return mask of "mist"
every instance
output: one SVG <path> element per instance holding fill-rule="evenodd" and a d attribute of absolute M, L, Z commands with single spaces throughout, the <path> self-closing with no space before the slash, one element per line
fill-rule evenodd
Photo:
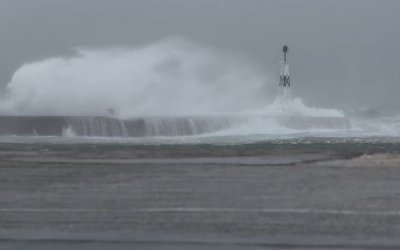
<path fill-rule="evenodd" d="M 66 57 L 55 57 L 25 64 L 16 71 L 7 87 L 7 95 L 0 107 L 3 113 L 25 115 L 72 115 L 89 116 L 113 114 L 123 118 L 138 116 L 149 116 L 162 115 L 166 116 L 191 115 L 238 112 L 260 108 L 273 101 L 271 97 L 275 95 L 274 83 L 262 72 L 257 72 L 257 67 L 248 61 L 201 46 L 182 38 L 170 38 L 134 48 L 77 49 L 75 55 Z"/>

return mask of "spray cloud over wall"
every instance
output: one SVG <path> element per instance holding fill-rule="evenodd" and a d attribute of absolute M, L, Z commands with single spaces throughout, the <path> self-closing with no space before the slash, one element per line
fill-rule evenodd
<path fill-rule="evenodd" d="M 336 117 L 344 117 L 342 113 L 336 110 L 306 107 L 299 99 L 290 99 L 282 103 L 266 97 L 276 95 L 277 79 L 269 80 L 257 67 L 247 60 L 205 48 L 185 40 L 175 38 L 160 41 L 146 46 L 130 49 L 117 48 L 97 50 L 81 49 L 74 56 L 52 58 L 23 65 L 14 74 L 8 86 L 8 97 L 0 103 L 0 114 L 15 116 L 34 116 L 32 121 L 23 117 L 15 118 L 18 124 L 24 124 L 19 131 L 13 119 L 3 119 L 10 124 L 11 134 L 28 134 L 59 135 L 61 130 L 70 134 L 88 136 L 173 136 L 209 133 L 226 129 L 234 134 L 261 133 L 267 134 L 293 132 L 286 127 L 294 127 L 301 130 L 325 127 L 332 129 L 343 129 L 347 122 Z M 92 116 L 109 116 L 116 114 L 115 118 Z M 48 127 L 50 123 L 54 125 L 51 132 Z M 44 125 L 36 128 L 37 122 Z M 50 118 L 40 116 L 60 116 Z M 31 126 L 24 126 L 27 121 Z"/>
<path fill-rule="evenodd" d="M 120 49 L 94 50 L 80 49 L 75 56 L 51 58 L 23 65 L 16 71 L 8 85 L 8 96 L 1 104 L 1 113 L 25 115 L 106 115 L 112 109 L 118 116 L 125 118 L 147 115 L 180 115 L 234 112 L 263 107 L 272 100 L 265 100 L 266 93 L 262 91 L 267 83 L 266 76 L 256 71 L 252 65 L 227 55 L 210 50 L 183 39 L 176 38 L 163 40 L 143 47 L 128 49 Z"/>

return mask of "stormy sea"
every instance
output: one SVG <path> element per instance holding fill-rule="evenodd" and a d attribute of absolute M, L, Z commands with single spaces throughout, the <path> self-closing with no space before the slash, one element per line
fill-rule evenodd
<path fill-rule="evenodd" d="M 307 105 L 293 93 L 288 99 L 276 97 L 277 84 L 249 62 L 243 62 L 180 39 L 169 39 L 135 49 L 79 50 L 73 56 L 51 58 L 25 64 L 15 72 L 7 88 L 7 94 L 0 103 L 0 245 L 2 249 L 264 249 L 398 249 L 400 245 L 400 188 L 400 116 L 372 110 L 337 109 Z"/>

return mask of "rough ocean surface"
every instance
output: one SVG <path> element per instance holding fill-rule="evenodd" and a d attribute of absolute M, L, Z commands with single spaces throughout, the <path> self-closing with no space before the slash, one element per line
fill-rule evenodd
<path fill-rule="evenodd" d="M 353 141 L 313 139 L 270 141 L 237 145 L 195 144 L 167 145 L 151 145 L 82 143 L 74 144 L 50 143 L 0 143 L 0 249 L 233 249 L 400 249 L 400 243 L 400 164 L 400 144 L 396 141 Z"/>

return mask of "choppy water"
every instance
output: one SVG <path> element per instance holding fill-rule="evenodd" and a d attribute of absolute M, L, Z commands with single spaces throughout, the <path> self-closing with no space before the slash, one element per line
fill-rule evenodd
<path fill-rule="evenodd" d="M 400 137 L 394 136 L 389 136 L 369 135 L 357 133 L 339 132 L 328 133 L 324 132 L 304 132 L 282 135 L 268 134 L 238 135 L 212 135 L 192 136 L 170 137 L 145 137 L 135 138 L 91 137 L 74 137 L 52 136 L 0 136 L 0 143 L 31 144 L 81 144 L 136 145 L 202 145 L 206 144 L 213 145 L 228 145 L 259 144 L 265 143 L 274 144 L 311 144 L 318 143 L 335 144 L 358 143 L 391 143 L 400 144 Z"/>

